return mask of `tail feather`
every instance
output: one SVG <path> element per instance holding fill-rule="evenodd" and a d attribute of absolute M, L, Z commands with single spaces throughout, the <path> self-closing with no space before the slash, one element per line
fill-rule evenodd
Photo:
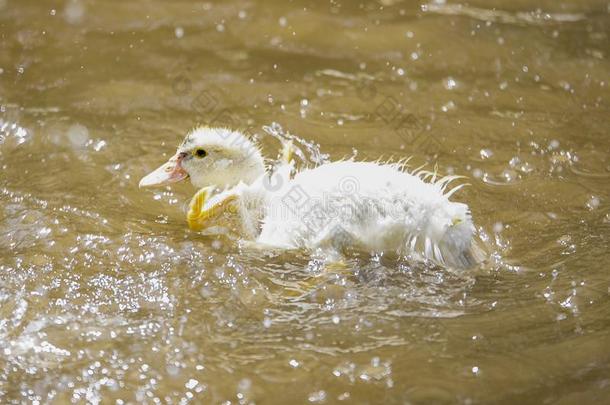
<path fill-rule="evenodd" d="M 484 250 L 476 243 L 475 236 L 475 229 L 468 215 L 464 220 L 448 226 L 443 234 L 436 238 L 432 234 L 418 233 L 409 236 L 405 241 L 405 246 L 408 252 L 422 255 L 426 259 L 432 260 L 442 265 L 463 269 L 472 268 L 484 260 Z"/>

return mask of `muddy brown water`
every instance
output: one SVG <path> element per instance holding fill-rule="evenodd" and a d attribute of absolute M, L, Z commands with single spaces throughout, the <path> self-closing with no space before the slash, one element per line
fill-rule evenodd
<path fill-rule="evenodd" d="M 0 0 L 0 397 L 2 403 L 341 403 L 607 403 L 610 399 L 610 276 L 608 264 L 610 176 L 610 7 L 607 1 L 397 1 L 188 1 Z M 471 184 L 453 197 L 470 205 L 477 225 L 488 235 L 489 258 L 481 269 L 462 272 L 374 255 L 350 258 L 348 271 L 326 272 L 306 254 L 253 252 L 235 243 L 191 232 L 185 227 L 183 207 L 194 191 L 188 184 L 154 191 L 137 190 L 138 179 L 166 159 L 186 132 L 198 123 L 243 128 L 258 139 L 269 157 L 277 155 L 277 133 L 289 133 L 336 159 L 357 154 L 358 160 L 412 156 L 412 163 L 466 176 Z"/>

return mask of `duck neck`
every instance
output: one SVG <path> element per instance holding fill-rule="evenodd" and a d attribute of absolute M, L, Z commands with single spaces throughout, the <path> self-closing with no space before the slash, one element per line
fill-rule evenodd
<path fill-rule="evenodd" d="M 264 160 L 259 150 L 254 148 L 239 164 L 241 173 L 238 182 L 240 181 L 246 184 L 250 185 L 264 174 L 265 174 L 265 169 Z"/>

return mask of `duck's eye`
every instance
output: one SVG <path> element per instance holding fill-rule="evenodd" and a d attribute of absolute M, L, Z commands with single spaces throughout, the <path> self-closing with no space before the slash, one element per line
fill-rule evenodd
<path fill-rule="evenodd" d="M 207 152 L 203 149 L 196 149 L 194 154 L 198 157 L 201 158 L 205 157 L 207 154 Z"/>

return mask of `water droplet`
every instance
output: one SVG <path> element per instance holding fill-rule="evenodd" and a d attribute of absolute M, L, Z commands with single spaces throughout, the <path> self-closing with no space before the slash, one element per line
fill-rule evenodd
<path fill-rule="evenodd" d="M 82 1 L 75 0 L 71 0 L 66 6 L 64 10 L 64 19 L 70 24 L 76 24 L 81 23 L 85 14 L 85 8 Z"/>
<path fill-rule="evenodd" d="M 447 77 L 449 78 L 445 79 L 444 84 L 445 89 L 450 90 L 452 90 L 456 88 L 457 86 L 457 82 L 451 77 Z"/>
<path fill-rule="evenodd" d="M 441 111 L 446 112 L 447 112 L 456 108 L 456 104 L 452 101 L 450 101 L 441 107 Z"/>
<path fill-rule="evenodd" d="M 102 140 L 98 140 L 93 146 L 93 149 L 97 152 L 98 152 L 104 148 L 107 144 L 106 141 Z"/>
<path fill-rule="evenodd" d="M 517 173 L 514 171 L 509 169 L 505 169 L 502 173 L 502 176 L 506 182 L 510 182 L 514 180 L 517 176 Z"/>
<path fill-rule="evenodd" d="M 482 159 L 488 159 L 493 156 L 493 152 L 489 149 L 484 149 L 480 150 L 480 155 Z"/>
<path fill-rule="evenodd" d="M 502 232 L 503 228 L 504 230 L 504 224 L 503 226 L 502 222 L 496 222 L 495 224 L 494 222 L 493 229 L 494 233 L 497 233 L 495 234 Z"/>
<path fill-rule="evenodd" d="M 238 390 L 241 392 L 245 392 L 249 391 L 252 385 L 252 381 L 249 379 L 247 378 L 243 378 L 245 379 L 241 379 L 238 383 Z"/>
<path fill-rule="evenodd" d="M 309 401 L 313 403 L 324 402 L 326 398 L 326 392 L 322 390 L 314 392 L 313 392 L 309 394 L 308 399 Z"/>
<path fill-rule="evenodd" d="M 43 227 L 38 231 L 38 235 L 43 238 L 47 237 L 51 232 L 51 229 L 47 227 Z"/>
<path fill-rule="evenodd" d="M 189 379 L 189 380 L 185 385 L 186 388 L 191 390 L 195 388 L 199 383 L 197 380 L 193 379 Z"/>
<path fill-rule="evenodd" d="M 73 147 L 77 148 L 81 148 L 85 146 L 85 145 L 89 139 L 89 133 L 88 128 L 83 125 L 79 124 L 74 124 L 68 128 L 67 133 L 68 140 L 69 140 Z"/>
<path fill-rule="evenodd" d="M 599 198 L 595 196 L 591 196 L 589 200 L 587 201 L 586 205 L 589 210 L 593 210 L 597 209 L 600 205 L 600 200 Z"/>

